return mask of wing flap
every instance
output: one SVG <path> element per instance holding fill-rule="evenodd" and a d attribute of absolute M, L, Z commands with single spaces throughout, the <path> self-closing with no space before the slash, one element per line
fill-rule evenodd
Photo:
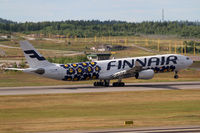
<path fill-rule="evenodd" d="M 114 73 L 112 76 L 112 77 L 116 79 L 117 78 L 122 78 L 131 77 L 135 76 L 136 73 L 142 71 L 143 69 L 141 68 L 143 68 L 139 62 L 137 60 L 135 63 L 135 66 L 132 68 L 128 70 L 123 70 L 119 72 Z"/>

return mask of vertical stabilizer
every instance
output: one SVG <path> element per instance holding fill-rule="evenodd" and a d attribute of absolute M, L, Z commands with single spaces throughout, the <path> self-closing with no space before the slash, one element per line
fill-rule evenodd
<path fill-rule="evenodd" d="M 20 41 L 20 45 L 23 51 L 27 61 L 31 69 L 32 68 L 39 68 L 44 67 L 53 66 L 55 65 L 51 63 L 46 60 L 28 41 Z"/>

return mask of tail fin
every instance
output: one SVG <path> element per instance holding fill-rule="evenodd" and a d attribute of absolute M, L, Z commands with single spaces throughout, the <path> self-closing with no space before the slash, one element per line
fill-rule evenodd
<path fill-rule="evenodd" d="M 32 68 L 36 68 L 43 67 L 51 66 L 55 65 L 51 63 L 46 60 L 28 41 L 20 41 L 20 45 L 23 51 L 27 61 L 31 69 Z"/>

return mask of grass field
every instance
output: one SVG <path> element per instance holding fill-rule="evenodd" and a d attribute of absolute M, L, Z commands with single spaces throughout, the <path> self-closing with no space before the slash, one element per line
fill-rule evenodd
<path fill-rule="evenodd" d="M 126 119 L 135 121 L 133 127 L 163 126 L 176 125 L 200 125 L 200 90 L 165 90 L 163 91 L 152 91 L 130 92 L 95 93 L 75 94 L 66 94 L 44 95 L 8 96 L 0 96 L 0 132 L 15 133 L 42 131 L 65 130 L 80 129 L 88 129 L 111 128 L 131 127 L 129 126 L 124 126 L 123 123 Z"/>
<path fill-rule="evenodd" d="M 74 51 L 84 52 L 83 51 L 89 52 L 91 47 L 95 46 L 106 45 L 104 44 L 115 45 L 120 45 L 132 47 L 128 49 L 123 51 L 114 51 L 116 52 L 115 57 L 119 58 L 120 57 L 143 56 L 157 54 L 166 54 L 171 53 L 184 54 L 177 51 L 179 47 L 184 47 L 183 45 L 183 41 L 188 41 L 193 39 L 183 39 L 171 37 L 164 37 L 166 38 L 160 37 L 155 37 L 157 36 L 152 37 L 148 37 L 142 36 L 138 37 L 134 36 L 120 36 L 118 37 L 106 37 L 88 38 L 79 38 L 73 39 L 75 38 L 63 39 L 58 39 L 42 40 L 44 39 L 34 40 L 30 41 L 36 48 L 53 50 Z M 19 47 L 18 40 L 14 41 L 1 41 L 0 44 L 17 47 Z M 132 48 L 133 44 L 147 48 L 154 51 L 155 53 L 146 52 L 146 51 L 133 47 Z M 11 55 L 16 54 L 17 56 L 19 52 L 7 51 L 9 50 L 5 49 L 7 55 Z M 51 56 L 52 54 L 53 53 L 48 53 L 50 54 L 44 52 L 45 57 L 46 56 Z M 188 55 L 193 55 L 193 52 L 189 53 L 186 54 Z M 196 52 L 196 56 L 200 54 Z M 176 51 L 175 53 L 175 49 L 176 47 Z M 195 47 L 199 48 L 198 46 Z M 159 45 L 159 50 L 158 48 Z"/>

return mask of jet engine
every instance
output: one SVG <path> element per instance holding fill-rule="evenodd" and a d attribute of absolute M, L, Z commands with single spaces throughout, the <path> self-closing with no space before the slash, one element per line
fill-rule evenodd
<path fill-rule="evenodd" d="M 147 69 L 149 70 L 144 70 L 136 73 L 135 75 L 136 79 L 152 79 L 154 75 L 154 71 L 151 69 Z"/>
<path fill-rule="evenodd" d="M 45 69 L 41 68 L 39 68 L 34 71 L 32 72 L 34 72 L 41 75 L 45 73 Z"/>
<path fill-rule="evenodd" d="M 41 75 L 45 73 L 45 69 L 43 68 L 39 68 L 35 69 L 33 68 L 27 68 L 29 69 L 25 69 L 22 71 L 29 73 L 33 73 L 33 72 L 37 74 L 40 74 Z"/>

